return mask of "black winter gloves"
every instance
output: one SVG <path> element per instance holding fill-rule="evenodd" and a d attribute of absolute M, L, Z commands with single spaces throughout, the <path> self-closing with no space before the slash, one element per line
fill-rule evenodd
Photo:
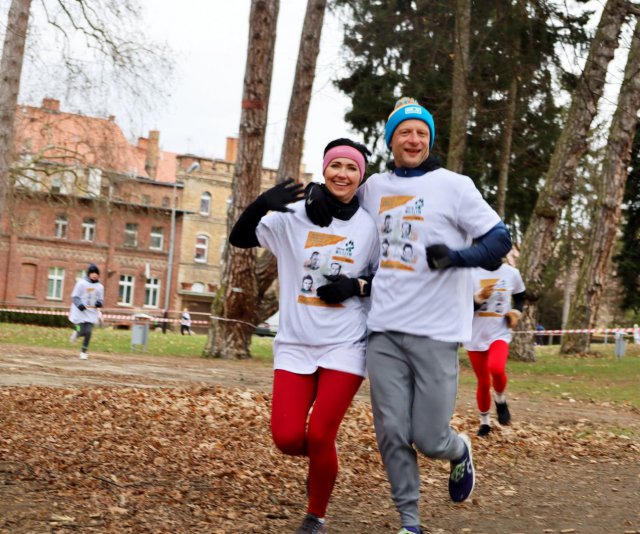
<path fill-rule="evenodd" d="M 77 306 L 80 311 L 84 311 L 86 310 L 86 306 L 82 304 L 81 304 Z"/>
<path fill-rule="evenodd" d="M 97 308 L 102 308 L 103 306 L 103 302 L 101 301 L 96 301 L 95 306 Z"/>
<path fill-rule="evenodd" d="M 304 188 L 303 184 L 295 182 L 293 178 L 287 178 L 286 180 L 276 185 L 263 193 L 258 197 L 258 201 L 266 211 L 273 211 L 288 212 L 293 211 L 286 205 L 302 199 L 304 195 Z"/>
<path fill-rule="evenodd" d="M 452 260 L 450 256 L 450 249 L 446 245 L 438 244 L 426 247 L 427 260 L 428 266 L 432 269 L 444 269 L 450 267 L 452 264 Z"/>
<path fill-rule="evenodd" d="M 316 292 L 318 297 L 325 302 L 329 304 L 335 304 L 340 303 L 349 298 L 355 296 L 360 295 L 360 284 L 357 278 L 351 278 L 345 275 L 324 275 L 330 283 L 324 285 L 319 287 Z"/>

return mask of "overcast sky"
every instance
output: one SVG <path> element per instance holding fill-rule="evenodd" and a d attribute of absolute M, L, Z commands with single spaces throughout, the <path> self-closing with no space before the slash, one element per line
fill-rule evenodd
<path fill-rule="evenodd" d="M 162 148 L 169 151 L 188 152 L 207 157 L 224 158 L 226 136 L 238 136 L 248 34 L 250 0 L 181 0 L 178 4 L 171 0 L 143 0 L 152 36 L 166 39 L 177 54 L 177 74 L 171 98 L 166 109 L 160 110 L 142 128 L 160 130 Z M 307 125 L 303 162 L 317 181 L 321 179 L 322 151 L 329 140 L 346 135 L 352 135 L 343 119 L 350 101 L 335 89 L 331 83 L 343 62 L 340 56 L 341 34 L 338 22 L 327 12 Z M 269 109 L 264 165 L 274 168 L 278 167 L 306 3 L 302 0 L 280 0 L 273 79 Z"/>

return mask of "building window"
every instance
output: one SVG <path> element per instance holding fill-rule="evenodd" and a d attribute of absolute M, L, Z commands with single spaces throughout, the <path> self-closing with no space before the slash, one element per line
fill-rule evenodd
<path fill-rule="evenodd" d="M 197 293 L 204 293 L 205 289 L 204 283 L 196 282 L 192 285 L 191 291 Z"/>
<path fill-rule="evenodd" d="M 75 280 L 77 284 L 78 281 L 84 280 L 86 277 L 86 270 L 80 270 L 76 272 L 76 276 Z"/>
<path fill-rule="evenodd" d="M 198 235 L 196 238 L 195 255 L 194 260 L 198 262 L 207 262 L 208 246 L 208 242 L 209 240 L 207 236 L 202 235 Z"/>
<path fill-rule="evenodd" d="M 201 197 L 200 214 L 203 215 L 210 215 L 211 211 L 211 194 L 207 192 L 204 192 Z"/>
<path fill-rule="evenodd" d="M 163 208 L 169 208 L 169 204 L 170 202 L 169 197 L 166 197 L 166 196 L 162 198 L 161 204 Z"/>
<path fill-rule="evenodd" d="M 101 190 L 101 185 L 102 173 L 101 169 L 95 168 L 90 168 L 87 180 L 87 191 L 89 196 L 94 197 L 99 197 Z"/>
<path fill-rule="evenodd" d="M 124 246 L 129 247 L 137 247 L 138 228 L 138 224 L 132 223 L 126 223 L 125 229 L 124 240 Z"/>
<path fill-rule="evenodd" d="M 150 242 L 150 249 L 157 250 L 163 250 L 163 227 L 154 227 L 151 229 Z"/>
<path fill-rule="evenodd" d="M 150 205 L 151 201 L 151 199 L 150 195 L 144 194 L 140 196 L 142 197 L 141 198 L 142 204 L 146 206 Z"/>
<path fill-rule="evenodd" d="M 47 298 L 49 299 L 62 300 L 64 277 L 64 268 L 53 267 L 48 269 L 48 281 Z"/>
<path fill-rule="evenodd" d="M 152 307 L 157 308 L 158 306 L 160 286 L 160 282 L 158 278 L 150 278 L 146 280 L 145 291 L 145 298 L 144 305 L 147 307 Z"/>
<path fill-rule="evenodd" d="M 62 215 L 58 215 L 55 220 L 54 235 L 55 237 L 65 239 L 67 238 L 68 220 L 66 216 Z"/>
<path fill-rule="evenodd" d="M 123 305 L 133 305 L 134 278 L 132 275 L 121 275 L 119 281 L 119 297 L 118 304 Z"/>
<path fill-rule="evenodd" d="M 64 172 L 53 175 L 51 179 L 51 192 L 57 194 L 70 194 L 72 190 L 75 179 L 75 173 L 68 171 L 64 171 Z"/>
<path fill-rule="evenodd" d="M 95 239 L 96 223 L 94 219 L 90 218 L 85 218 L 82 223 L 82 240 L 87 241 L 93 242 Z"/>

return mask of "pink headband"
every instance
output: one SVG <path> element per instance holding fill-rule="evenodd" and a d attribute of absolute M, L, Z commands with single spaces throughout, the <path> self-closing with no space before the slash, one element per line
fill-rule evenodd
<path fill-rule="evenodd" d="M 357 149 L 347 145 L 339 145 L 331 148 L 324 156 L 322 169 L 323 173 L 332 161 L 341 157 L 353 160 L 357 165 L 360 172 L 360 181 L 363 180 L 365 173 L 365 159 L 362 153 Z"/>

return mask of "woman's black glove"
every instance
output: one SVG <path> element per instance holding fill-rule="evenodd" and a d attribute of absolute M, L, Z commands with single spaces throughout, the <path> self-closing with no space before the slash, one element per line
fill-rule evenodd
<path fill-rule="evenodd" d="M 305 208 L 307 216 L 314 224 L 322 227 L 326 227 L 330 225 L 332 221 L 331 203 L 327 193 L 323 187 L 318 183 L 310 182 L 305 189 Z"/>
<path fill-rule="evenodd" d="M 320 299 L 329 304 L 338 304 L 351 297 L 360 295 L 360 285 L 357 278 L 351 278 L 345 275 L 324 275 L 330 283 L 324 285 L 319 287 L 316 292 Z"/>
<path fill-rule="evenodd" d="M 270 211 L 291 212 L 292 210 L 286 205 L 304 198 L 303 184 L 295 182 L 293 178 L 289 177 L 284 181 L 276 185 L 260 195 L 257 200 L 266 211 Z"/>
<path fill-rule="evenodd" d="M 95 307 L 98 308 L 102 308 L 103 306 L 103 302 L 99 300 L 97 302 L 96 300 Z"/>
<path fill-rule="evenodd" d="M 76 307 L 80 310 L 78 311 L 84 311 L 86 310 L 86 306 L 83 304 L 81 304 Z"/>

